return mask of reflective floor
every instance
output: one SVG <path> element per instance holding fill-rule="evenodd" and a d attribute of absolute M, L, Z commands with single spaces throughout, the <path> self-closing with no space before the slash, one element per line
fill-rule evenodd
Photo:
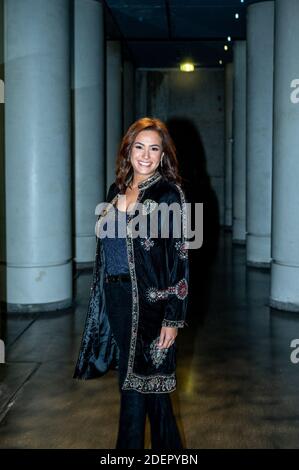
<path fill-rule="evenodd" d="M 299 338 L 299 314 L 277 311 L 269 307 L 270 270 L 246 267 L 246 249 L 244 245 L 232 245 L 230 232 L 222 231 L 217 252 L 213 257 L 203 251 L 190 255 L 190 283 L 188 327 L 179 330 L 178 347 L 177 390 L 171 394 L 179 426 L 186 448 L 299 448 L 299 365 L 290 361 L 292 339 Z M 0 423 L 0 448 L 114 448 L 117 430 L 119 403 L 116 371 L 111 371 L 104 377 L 89 381 L 76 381 L 72 376 L 84 325 L 92 271 L 80 271 L 76 274 L 75 285 L 76 301 L 74 307 L 62 313 L 10 314 L 1 321 L 5 333 L 6 363 L 1 366 Z M 149 425 L 147 421 L 146 448 L 150 448 Z"/>

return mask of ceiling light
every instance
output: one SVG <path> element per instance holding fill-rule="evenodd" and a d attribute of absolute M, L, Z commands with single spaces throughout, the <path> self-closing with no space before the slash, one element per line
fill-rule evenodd
<path fill-rule="evenodd" d="M 231 37 L 229 36 L 228 35 L 227 39 L 230 43 L 231 40 Z"/>
<path fill-rule="evenodd" d="M 235 18 L 238 19 L 239 17 L 239 13 L 235 13 Z"/>
<path fill-rule="evenodd" d="M 226 50 L 228 50 L 228 46 L 226 45 L 224 45 L 224 50 L 228 51 Z"/>
<path fill-rule="evenodd" d="M 194 64 L 190 62 L 187 62 L 180 64 L 180 70 L 183 72 L 193 72 L 194 70 Z"/>

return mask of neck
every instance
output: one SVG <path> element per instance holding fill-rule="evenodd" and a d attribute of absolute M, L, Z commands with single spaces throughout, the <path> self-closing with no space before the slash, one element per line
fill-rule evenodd
<path fill-rule="evenodd" d="M 136 189 L 140 183 L 148 179 L 153 176 L 156 172 L 157 170 L 154 171 L 154 172 L 149 175 L 138 175 L 134 174 L 132 182 L 129 184 L 132 189 Z"/>

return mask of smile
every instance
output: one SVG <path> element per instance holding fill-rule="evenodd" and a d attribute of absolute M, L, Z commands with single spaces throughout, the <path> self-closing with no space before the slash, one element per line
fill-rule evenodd
<path fill-rule="evenodd" d="M 149 162 L 144 162 L 138 161 L 138 164 L 142 166 L 149 166 L 152 164 Z"/>

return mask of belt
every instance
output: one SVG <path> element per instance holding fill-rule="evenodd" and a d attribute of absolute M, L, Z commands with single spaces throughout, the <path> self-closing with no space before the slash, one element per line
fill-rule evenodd
<path fill-rule="evenodd" d="M 121 273 L 123 274 L 113 275 L 108 275 L 106 274 L 105 278 L 105 282 L 118 282 L 122 281 L 123 282 L 127 282 L 131 281 L 131 279 L 130 274 L 129 274 Z"/>

